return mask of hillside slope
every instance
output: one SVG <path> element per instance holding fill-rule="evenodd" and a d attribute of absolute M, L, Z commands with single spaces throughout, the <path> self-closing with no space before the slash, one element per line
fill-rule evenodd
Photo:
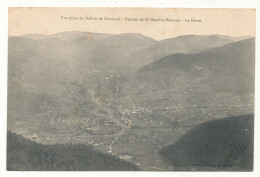
<path fill-rule="evenodd" d="M 217 97 L 221 94 L 237 95 L 240 97 L 244 95 L 251 96 L 254 92 L 254 63 L 255 53 L 254 48 L 255 42 L 254 38 L 236 42 L 208 50 L 204 52 L 193 54 L 174 54 L 156 61 L 141 68 L 137 71 L 121 77 L 109 80 L 99 85 L 96 90 L 100 93 L 105 93 L 112 98 L 116 95 L 118 97 L 127 97 L 136 104 L 147 106 L 153 104 L 162 104 L 166 107 L 173 103 L 187 105 L 213 104 L 213 97 Z M 246 100 L 242 100 L 236 104 L 245 105 L 249 104 Z M 157 100 L 164 100 L 164 103 Z"/>
<path fill-rule="evenodd" d="M 110 155 L 99 152 L 93 149 L 89 146 L 78 144 L 77 145 L 67 144 L 43 145 L 24 138 L 20 135 L 8 131 L 7 138 L 7 170 L 14 171 L 50 171 L 48 170 L 55 171 L 59 170 L 66 171 L 84 171 L 88 170 L 95 171 L 106 171 L 117 170 L 117 171 L 124 170 L 124 171 L 139 170 L 135 165 L 125 161 L 119 159 Z"/>
<path fill-rule="evenodd" d="M 127 61 L 129 61 L 128 65 L 132 65 L 136 67 L 141 67 L 145 65 L 153 62 L 167 56 L 177 53 L 181 53 L 185 54 L 192 53 L 196 53 L 201 52 L 208 49 L 217 47 L 225 45 L 234 42 L 239 39 L 227 36 L 213 35 L 184 35 L 186 36 L 181 36 L 174 38 L 167 39 L 159 41 L 153 45 L 137 52 L 129 56 Z"/>
<path fill-rule="evenodd" d="M 161 150 L 161 154 L 166 158 L 177 168 L 181 170 L 186 170 L 190 169 L 197 170 L 208 170 L 208 168 L 212 168 L 212 170 L 244 170 L 248 171 L 253 169 L 253 157 L 254 115 L 243 115 L 241 116 L 236 116 L 205 122 L 192 129 L 171 145 L 165 147 Z"/>
<path fill-rule="evenodd" d="M 204 83 L 208 84 L 218 92 L 225 92 L 242 94 L 254 92 L 254 64 L 255 52 L 254 48 L 255 42 L 254 38 L 252 38 L 241 41 L 215 48 L 209 50 L 201 53 L 193 54 L 177 54 L 171 55 L 146 66 L 140 69 L 141 74 L 143 72 L 149 75 L 156 75 L 162 73 L 168 73 L 169 78 L 174 77 L 174 73 L 181 75 L 187 79 L 185 80 L 190 80 L 198 78 Z"/>

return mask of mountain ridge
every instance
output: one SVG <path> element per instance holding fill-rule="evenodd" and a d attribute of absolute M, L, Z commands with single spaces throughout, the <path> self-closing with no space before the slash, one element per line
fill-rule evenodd
<path fill-rule="evenodd" d="M 130 65 L 134 67 L 136 63 L 138 63 L 137 67 L 148 64 L 167 56 L 171 55 L 175 53 L 182 53 L 186 54 L 191 53 L 199 53 L 204 51 L 210 48 L 213 48 L 225 45 L 231 43 L 235 42 L 229 38 L 231 37 L 225 38 L 221 37 L 221 38 L 215 35 L 182 35 L 184 36 L 180 36 L 173 38 L 165 39 L 157 42 L 153 45 L 142 50 L 140 50 L 135 53 L 131 54 L 128 58 L 129 63 L 126 63 L 126 65 Z"/>

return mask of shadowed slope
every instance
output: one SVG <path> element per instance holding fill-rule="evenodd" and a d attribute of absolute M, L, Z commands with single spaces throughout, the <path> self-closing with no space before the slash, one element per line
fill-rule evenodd
<path fill-rule="evenodd" d="M 211 167 L 215 170 L 253 170 L 253 138 L 254 130 L 253 125 L 254 115 L 243 115 L 241 116 L 237 116 L 216 120 L 209 121 L 201 124 L 189 131 L 173 144 L 163 148 L 160 153 L 167 158 L 174 166 L 180 169 L 185 170 L 191 169 L 198 170 L 203 170 L 203 168 Z"/>
<path fill-rule="evenodd" d="M 57 171 L 55 170 L 70 171 L 80 170 L 82 171 L 89 170 L 93 171 L 114 170 L 128 171 L 133 170 L 139 170 L 135 165 L 125 161 L 119 159 L 110 155 L 99 152 L 86 145 L 76 144 L 78 145 L 66 144 L 44 145 L 36 143 L 30 140 L 26 139 L 21 136 L 8 131 L 7 140 L 7 170 L 16 171 L 16 170 L 23 171 L 40 171 L 45 170 Z"/>

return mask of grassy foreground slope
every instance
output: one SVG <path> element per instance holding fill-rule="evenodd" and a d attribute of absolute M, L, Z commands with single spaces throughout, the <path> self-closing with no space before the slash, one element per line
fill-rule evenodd
<path fill-rule="evenodd" d="M 214 120 L 203 123 L 192 129 L 174 143 L 162 149 L 161 154 L 167 158 L 175 167 L 181 170 L 187 170 L 191 169 L 196 170 L 234 170 L 249 171 L 253 169 L 253 137 L 254 132 L 253 128 L 254 120 L 254 115 L 240 115 L 242 116 L 237 116 Z"/>
<path fill-rule="evenodd" d="M 78 144 L 63 144 L 47 145 L 39 144 L 30 140 L 24 138 L 20 135 L 8 131 L 7 144 L 7 170 L 14 171 L 40 171 L 42 170 L 47 171 L 51 170 L 56 171 L 56 170 L 67 171 L 77 171 L 75 170 L 84 171 L 88 170 L 93 171 L 111 171 L 115 170 L 117 171 L 124 170 L 124 171 L 139 170 L 135 165 L 125 161 L 119 159 L 110 155 L 99 152 L 93 149 L 89 146 Z"/>

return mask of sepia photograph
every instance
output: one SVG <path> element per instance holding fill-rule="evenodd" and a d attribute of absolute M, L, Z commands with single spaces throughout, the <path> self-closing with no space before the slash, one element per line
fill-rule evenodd
<path fill-rule="evenodd" d="M 7 136 L 6 171 L 244 171 L 250 172 L 254 170 L 254 120 L 255 86 L 255 47 L 256 13 L 255 9 L 243 8 L 239 9 L 205 8 L 165 8 L 59 7 L 8 7 L 8 77 L 7 100 Z"/>

